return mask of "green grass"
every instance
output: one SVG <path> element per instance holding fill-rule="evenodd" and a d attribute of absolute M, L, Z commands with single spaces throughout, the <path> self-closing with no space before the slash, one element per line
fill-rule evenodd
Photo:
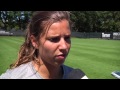
<path fill-rule="evenodd" d="M 87 75 L 89 78 L 94 79 L 115 79 L 113 78 L 115 77 L 111 76 L 111 72 L 115 70 L 119 70 L 120 72 L 120 41 L 116 40 L 110 40 L 94 39 L 86 39 L 72 38 L 72 45 L 71 50 L 68 57 L 67 58 L 66 62 L 64 63 L 75 68 L 79 68 L 83 70 Z"/>
<path fill-rule="evenodd" d="M 8 67 L 9 69 L 9 65 L 17 59 L 18 52 L 21 45 L 24 39 L 22 38 L 24 37 L 14 37 L 4 36 L 0 36 L 0 74 L 4 72 Z"/>
<path fill-rule="evenodd" d="M 88 39 L 72 38 L 72 44 L 70 52 L 65 62 L 65 64 L 70 66 L 74 68 L 79 68 L 83 70 L 87 75 L 89 78 L 94 79 L 115 79 L 112 75 L 111 77 L 111 72 L 115 70 L 119 70 L 120 72 L 120 41 L 118 40 L 112 40 L 94 39 Z M 14 62 L 17 58 L 17 56 L 20 46 L 24 40 L 24 38 L 22 37 L 10 37 L 0 36 L 0 74 L 6 71 L 6 70 L 12 62 Z"/>

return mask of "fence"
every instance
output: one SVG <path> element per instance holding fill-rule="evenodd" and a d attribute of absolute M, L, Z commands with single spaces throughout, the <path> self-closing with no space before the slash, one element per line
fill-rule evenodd
<path fill-rule="evenodd" d="M 85 38 L 96 38 L 109 39 L 113 39 L 118 40 L 119 39 L 120 41 L 120 32 L 106 32 L 108 33 L 100 32 L 72 32 L 72 37 Z M 24 36 L 25 35 L 25 31 L 19 30 L 10 30 L 9 32 L 4 30 L 0 30 L 0 36 Z"/>
<path fill-rule="evenodd" d="M 25 31 L 19 30 L 9 30 L 11 31 L 0 30 L 0 36 L 21 36 L 25 35 Z"/>
<path fill-rule="evenodd" d="M 120 41 L 120 32 L 106 32 L 108 33 L 100 32 L 72 32 L 72 37 L 85 38 L 96 38 L 109 39 L 113 39 L 118 40 L 119 39 Z"/>

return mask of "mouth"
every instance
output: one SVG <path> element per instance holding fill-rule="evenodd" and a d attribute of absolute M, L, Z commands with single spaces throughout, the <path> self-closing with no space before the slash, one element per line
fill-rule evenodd
<path fill-rule="evenodd" d="M 65 60 L 65 59 L 67 55 L 65 54 L 59 54 L 61 55 L 57 55 L 56 58 L 60 60 Z"/>

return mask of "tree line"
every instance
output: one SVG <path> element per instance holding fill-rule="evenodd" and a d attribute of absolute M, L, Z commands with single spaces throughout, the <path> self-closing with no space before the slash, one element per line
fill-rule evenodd
<path fill-rule="evenodd" d="M 0 28 L 6 30 L 11 30 L 12 29 L 19 30 L 17 29 L 21 30 L 25 30 L 26 27 L 28 22 L 29 22 L 31 16 L 33 12 L 34 11 L 0 11 Z"/>
<path fill-rule="evenodd" d="M 120 11 L 70 11 L 71 15 L 70 17 L 73 24 L 72 25 L 72 31 L 81 32 L 120 32 Z M 30 19 L 33 12 L 34 11 L 0 11 L 0 29 L 9 30 L 13 29 L 18 30 L 25 30 L 28 23 Z"/>

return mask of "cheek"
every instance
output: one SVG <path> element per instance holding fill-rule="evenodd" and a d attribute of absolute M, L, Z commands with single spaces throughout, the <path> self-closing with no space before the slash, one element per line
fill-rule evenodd
<path fill-rule="evenodd" d="M 49 54 L 52 53 L 52 48 L 49 46 L 43 46 L 43 50 L 45 54 Z"/>
<path fill-rule="evenodd" d="M 70 49 L 71 48 L 71 44 L 69 43 L 67 43 L 67 48 Z"/>
<path fill-rule="evenodd" d="M 54 46 L 46 42 L 42 45 L 41 45 L 39 49 L 41 54 L 39 55 L 44 55 L 44 58 L 46 56 L 50 56 L 54 54 L 55 48 Z"/>

